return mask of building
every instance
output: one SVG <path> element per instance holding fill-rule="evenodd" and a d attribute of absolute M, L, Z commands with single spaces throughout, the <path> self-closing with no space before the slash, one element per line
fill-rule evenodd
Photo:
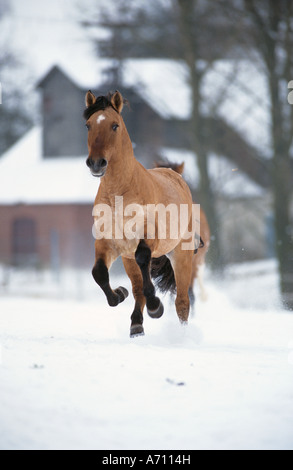
<path fill-rule="evenodd" d="M 99 184 L 98 180 L 92 177 L 85 164 L 87 153 L 87 134 L 83 118 L 84 100 L 87 89 L 79 85 L 59 67 L 55 66 L 36 84 L 40 94 L 42 124 L 32 129 L 3 155 L 0 162 L 0 263 L 40 267 L 53 266 L 68 266 L 79 267 L 91 265 L 94 259 L 94 239 L 92 235 L 92 206 Z M 133 89 L 120 90 L 126 95 L 135 111 L 126 108 L 124 115 L 127 127 L 134 141 L 137 156 L 141 155 L 141 160 L 146 166 L 154 160 L 156 148 L 163 144 L 162 140 L 164 121 Z M 145 141 L 146 135 L 152 135 L 151 146 Z M 103 93 L 103 86 L 100 90 L 92 89 L 97 95 Z M 150 157 L 144 159 L 143 155 Z"/>
<path fill-rule="evenodd" d="M 92 203 L 98 184 L 88 173 L 85 163 L 85 156 L 76 157 L 43 158 L 42 127 L 36 127 L 28 133 L 1 158 L 0 165 L 0 219 L 1 223 L 0 238 L 0 259 L 2 263 L 17 265 L 30 265 L 42 267 L 55 264 L 74 266 L 90 263 L 93 257 L 93 239 L 91 234 L 92 216 Z"/>

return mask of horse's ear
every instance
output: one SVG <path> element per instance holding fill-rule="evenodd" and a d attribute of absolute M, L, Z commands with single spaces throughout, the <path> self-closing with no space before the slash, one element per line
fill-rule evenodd
<path fill-rule="evenodd" d="M 182 175 L 184 170 L 184 164 L 185 166 L 184 162 L 182 163 L 178 165 L 177 164 L 176 171 L 181 175 Z"/>
<path fill-rule="evenodd" d="M 86 107 L 89 107 L 95 103 L 96 99 L 95 95 L 89 90 L 86 94 L 85 101 Z"/>
<path fill-rule="evenodd" d="M 124 101 L 122 96 L 120 92 L 118 91 L 116 91 L 111 97 L 111 103 L 113 107 L 119 114 L 122 112 Z"/>

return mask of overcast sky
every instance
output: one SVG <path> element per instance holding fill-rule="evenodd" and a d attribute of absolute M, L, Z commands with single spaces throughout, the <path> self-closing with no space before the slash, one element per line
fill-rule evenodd
<path fill-rule="evenodd" d="M 86 12 L 87 8 L 97 2 L 93 0 L 82 0 L 82 2 L 77 2 L 77 0 L 50 0 L 45 2 L 38 0 L 10 0 L 11 10 L 10 26 L 14 43 L 13 46 L 19 51 L 23 61 L 30 67 L 33 75 L 40 76 L 54 63 L 60 63 L 66 60 L 70 61 L 78 66 L 85 60 L 88 61 L 93 57 L 93 46 L 86 32 L 82 27 L 78 25 L 78 20 Z"/>

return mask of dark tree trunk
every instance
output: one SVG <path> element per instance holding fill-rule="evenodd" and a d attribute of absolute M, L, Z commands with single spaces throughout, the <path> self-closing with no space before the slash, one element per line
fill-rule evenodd
<path fill-rule="evenodd" d="M 279 265 L 280 287 L 283 305 L 287 310 L 293 310 L 293 226 L 290 212 L 290 208 L 292 195 L 292 172 L 289 152 L 292 140 L 292 123 L 289 115 L 286 113 L 284 108 L 289 105 L 286 101 L 284 104 L 284 97 L 280 91 L 284 82 L 285 74 L 292 71 L 291 62 L 291 51 L 290 44 L 287 40 L 282 41 L 283 50 L 287 57 L 287 67 L 284 68 L 280 66 L 278 47 L 276 39 L 279 35 L 280 27 L 284 27 L 284 13 L 288 15 L 291 9 L 291 4 L 286 0 L 283 4 L 283 8 L 287 6 L 289 9 L 287 12 L 281 8 L 279 3 L 270 0 L 269 5 L 270 20 L 269 29 L 266 33 L 265 39 L 266 43 L 266 54 L 264 58 L 267 65 L 269 85 L 271 100 L 272 143 L 273 151 L 272 180 L 276 242 L 276 251 Z M 290 21 L 287 21 L 288 35 L 293 32 L 290 31 Z"/>
<path fill-rule="evenodd" d="M 212 241 L 209 256 L 211 266 L 215 269 L 220 269 L 222 265 L 219 234 L 219 224 L 217 218 L 217 213 L 214 195 L 211 185 L 208 168 L 208 149 L 206 141 L 207 131 L 205 128 L 205 119 L 201 119 L 200 108 L 201 98 L 200 91 L 202 72 L 198 71 L 196 64 L 198 57 L 196 43 L 194 35 L 194 27 L 193 14 L 196 0 L 177 0 L 179 8 L 179 15 L 181 38 L 184 54 L 184 58 L 189 70 L 189 79 L 192 98 L 192 109 L 190 123 L 191 129 L 190 129 L 192 148 L 197 157 L 197 161 L 200 177 L 199 192 L 198 190 L 199 200 L 195 203 L 200 203 L 206 214 L 211 229 Z"/>
<path fill-rule="evenodd" d="M 292 177 L 288 143 L 284 137 L 284 124 L 281 111 L 282 107 L 279 94 L 279 82 L 277 78 L 272 77 L 270 86 L 272 103 L 272 128 L 273 150 L 272 183 L 274 206 L 275 229 L 276 239 L 276 251 L 279 265 L 280 283 L 280 288 L 284 307 L 293 311 L 293 244 L 292 221 L 290 215 L 290 209 L 292 193 Z"/>

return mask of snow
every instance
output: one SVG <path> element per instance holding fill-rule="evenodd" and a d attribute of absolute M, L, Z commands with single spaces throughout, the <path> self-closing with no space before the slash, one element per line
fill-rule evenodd
<path fill-rule="evenodd" d="M 0 449 L 101 449 L 105 450 L 152 449 L 293 449 L 293 363 L 292 358 L 293 316 L 278 308 L 277 281 L 274 262 L 243 267 L 231 267 L 225 278 L 213 279 L 207 274 L 208 302 L 198 302 L 197 312 L 187 328 L 180 326 L 170 299 L 164 298 L 165 314 L 160 320 L 153 320 L 145 315 L 145 337 L 129 339 L 130 314 L 134 305 L 131 296 L 114 310 L 108 307 L 102 294 L 91 279 L 90 273 L 80 273 L 82 280 L 78 282 L 73 273 L 62 273 L 60 281 L 54 282 L 44 275 L 26 272 L 26 283 L 12 271 L 10 282 L 5 286 L 1 270 L 2 287 L 0 301 L 0 340 L 2 360 L 0 366 Z M 129 288 L 129 281 L 122 275 L 112 275 L 113 285 L 124 285 Z"/>

